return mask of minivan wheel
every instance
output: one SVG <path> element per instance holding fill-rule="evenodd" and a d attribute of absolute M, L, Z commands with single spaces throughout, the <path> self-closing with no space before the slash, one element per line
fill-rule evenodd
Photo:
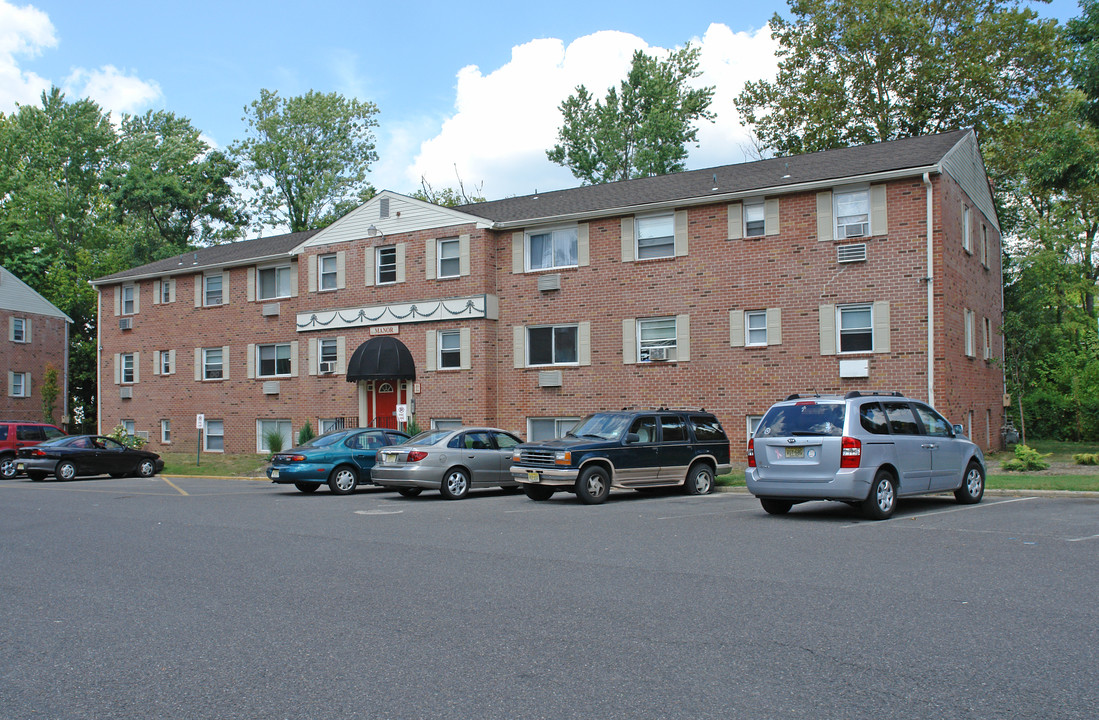
<path fill-rule="evenodd" d="M 591 466 L 583 471 L 576 482 L 576 493 L 581 502 L 589 505 L 602 503 L 607 499 L 610 489 L 610 479 L 607 471 L 598 466 Z"/>
<path fill-rule="evenodd" d="M 353 467 L 346 465 L 341 465 L 335 469 L 329 477 L 328 484 L 332 493 L 341 495 L 345 495 L 354 491 L 358 484 L 358 475 Z"/>
<path fill-rule="evenodd" d="M 774 515 L 782 515 L 788 513 L 794 503 L 787 501 L 765 498 L 760 498 L 761 507 L 769 514 Z"/>
<path fill-rule="evenodd" d="M 685 484 L 685 490 L 687 494 L 694 495 L 703 495 L 708 494 L 712 491 L 714 483 L 713 471 L 709 466 L 704 463 L 699 463 L 691 468 L 688 473 Z"/>
<path fill-rule="evenodd" d="M 873 520 L 882 520 L 890 518 L 895 510 L 896 500 L 896 488 L 895 481 L 891 473 L 887 470 L 882 469 L 877 472 L 869 493 L 867 497 L 862 504 L 862 508 L 866 517 Z"/>
<path fill-rule="evenodd" d="M 954 493 L 957 502 L 963 504 L 972 504 L 979 503 L 983 496 L 984 488 L 984 474 L 979 464 L 975 462 L 970 462 L 966 470 L 962 485 Z"/>

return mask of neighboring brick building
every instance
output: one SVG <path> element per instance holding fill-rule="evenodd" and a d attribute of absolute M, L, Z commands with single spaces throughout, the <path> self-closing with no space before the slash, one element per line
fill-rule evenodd
<path fill-rule="evenodd" d="M 58 391 L 54 421 L 60 423 L 68 414 L 68 325 L 72 322 L 69 317 L 5 268 L 0 267 L 0 327 L 4 333 L 0 355 L 0 374 L 3 378 L 4 391 L 0 396 L 0 419 L 32 421 L 43 421 L 43 401 L 41 389 L 47 368 L 52 366 L 58 373 Z"/>
<path fill-rule="evenodd" d="M 933 403 L 984 447 L 997 446 L 1002 418 L 1000 233 L 989 185 L 973 132 L 959 132 L 520 197 L 449 209 L 385 191 L 326 229 L 209 248 L 93 281 L 100 292 L 100 424 L 106 428 L 124 420 L 150 435 L 154 448 L 195 448 L 195 414 L 206 415 L 208 451 L 260 452 L 264 430 L 279 429 L 289 438 L 308 420 L 319 430 L 346 423 L 391 424 L 397 404 L 408 404 L 421 424 L 489 423 L 535 439 L 559 432 L 588 411 L 627 406 L 701 406 L 718 414 L 736 444 L 772 402 L 795 391 L 897 390 Z"/>

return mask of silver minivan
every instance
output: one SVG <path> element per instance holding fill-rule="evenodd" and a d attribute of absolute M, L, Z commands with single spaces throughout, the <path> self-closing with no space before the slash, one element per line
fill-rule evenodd
<path fill-rule="evenodd" d="M 954 426 L 927 404 L 896 393 L 872 393 L 852 391 L 844 395 L 793 395 L 769 408 L 748 444 L 747 486 L 769 514 L 786 514 L 794 504 L 814 500 L 833 500 L 859 506 L 870 519 L 886 519 L 894 513 L 897 497 L 952 491 L 959 503 L 978 503 L 984 495 L 985 463 L 981 449 L 962 434 L 961 425 Z"/>

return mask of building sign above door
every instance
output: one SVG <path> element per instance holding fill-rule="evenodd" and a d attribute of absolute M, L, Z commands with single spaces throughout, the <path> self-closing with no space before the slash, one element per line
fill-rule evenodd
<path fill-rule="evenodd" d="M 369 333 L 371 336 L 386 335 L 399 335 L 399 325 L 383 325 L 381 326 L 374 326 L 370 327 Z"/>

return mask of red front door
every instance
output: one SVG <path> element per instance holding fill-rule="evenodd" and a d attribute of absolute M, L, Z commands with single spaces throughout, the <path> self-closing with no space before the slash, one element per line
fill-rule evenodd
<path fill-rule="evenodd" d="M 396 411 L 398 396 L 395 382 L 387 381 L 380 381 L 376 383 L 374 413 L 373 424 L 378 427 L 397 428 Z"/>

